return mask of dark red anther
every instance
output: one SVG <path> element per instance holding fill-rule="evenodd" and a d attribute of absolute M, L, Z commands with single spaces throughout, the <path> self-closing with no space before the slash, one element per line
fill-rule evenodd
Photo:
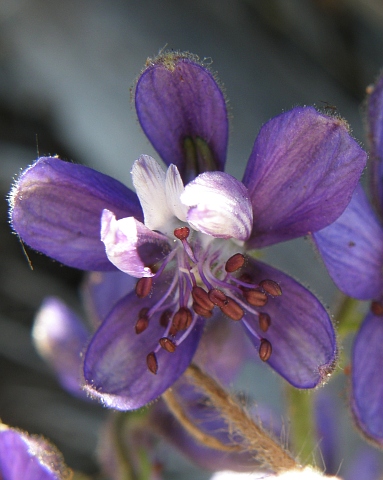
<path fill-rule="evenodd" d="M 206 310 L 212 310 L 214 307 L 214 303 L 209 299 L 209 295 L 208 294 L 203 288 L 198 286 L 194 286 L 192 289 L 192 296 L 195 303 L 196 304 L 197 304 L 202 308 Z"/>
<path fill-rule="evenodd" d="M 192 306 L 193 309 L 196 314 L 205 318 L 211 318 L 213 314 L 212 311 L 213 310 L 209 310 L 205 309 L 198 304 L 199 303 L 194 302 Z"/>
<path fill-rule="evenodd" d="M 243 273 L 239 278 L 240 281 L 249 284 L 254 284 L 254 280 L 253 279 L 248 273 Z M 240 287 L 243 288 L 247 288 L 245 287 Z"/>
<path fill-rule="evenodd" d="M 264 332 L 266 332 L 268 329 L 271 323 L 271 320 L 270 315 L 264 312 L 260 312 L 259 315 L 259 323 L 260 329 Z"/>
<path fill-rule="evenodd" d="M 261 339 L 260 345 L 259 348 L 259 356 L 261 360 L 265 362 L 266 361 L 269 359 L 272 353 L 272 346 L 270 342 L 266 339 Z"/>
<path fill-rule="evenodd" d="M 186 307 L 180 307 L 180 309 L 174 314 L 172 326 L 174 326 L 177 330 L 178 331 L 182 330 L 186 330 L 190 325 L 192 321 L 192 314 L 190 310 Z"/>
<path fill-rule="evenodd" d="M 233 299 L 229 297 L 227 297 L 227 303 L 222 307 L 220 307 L 221 311 L 230 318 L 235 321 L 241 320 L 244 314 L 243 310 L 237 302 Z"/>
<path fill-rule="evenodd" d="M 173 337 L 177 336 L 178 330 L 174 324 L 172 324 L 169 330 L 168 334 Z"/>
<path fill-rule="evenodd" d="M 147 363 L 147 366 L 150 372 L 154 373 L 152 374 L 157 374 L 158 368 L 158 364 L 156 356 L 154 352 L 152 352 L 148 354 L 146 359 Z"/>
<path fill-rule="evenodd" d="M 215 305 L 219 307 L 223 307 L 227 304 L 228 300 L 227 296 L 221 290 L 214 288 L 208 292 L 208 296 L 211 302 Z"/>
<path fill-rule="evenodd" d="M 173 341 L 166 337 L 164 337 L 160 339 L 159 342 L 162 348 L 169 352 L 169 353 L 173 353 L 176 349 L 177 346 Z"/>
<path fill-rule="evenodd" d="M 268 300 L 268 299 L 267 295 L 263 292 L 257 289 L 244 289 L 243 294 L 248 303 L 253 306 L 260 307 L 265 306 Z"/>
<path fill-rule="evenodd" d="M 152 277 L 141 277 L 136 284 L 135 291 L 137 296 L 141 298 L 143 298 L 149 295 L 151 291 L 153 282 Z"/>
<path fill-rule="evenodd" d="M 135 328 L 136 334 L 139 334 L 146 330 L 149 324 L 149 319 L 147 314 L 149 310 L 148 308 L 142 308 L 140 312 L 139 313 L 139 317 L 136 323 Z"/>
<path fill-rule="evenodd" d="M 267 293 L 274 297 L 282 295 L 282 290 L 278 283 L 272 280 L 268 279 L 264 280 L 262 280 L 259 285 Z"/>
<path fill-rule="evenodd" d="M 174 231 L 174 236 L 178 239 L 182 241 L 187 239 L 190 233 L 190 229 L 189 228 L 185 226 L 185 227 L 176 228 Z"/>
<path fill-rule="evenodd" d="M 167 327 L 172 316 L 172 312 L 170 309 L 166 309 L 161 315 L 159 321 L 160 325 L 165 328 Z"/>
<path fill-rule="evenodd" d="M 238 270 L 243 266 L 245 262 L 245 258 L 241 253 L 237 253 L 228 259 L 225 265 L 225 268 L 226 272 L 230 273 L 234 272 Z"/>
<path fill-rule="evenodd" d="M 383 304 L 382 302 L 374 301 L 371 304 L 371 311 L 374 315 L 379 316 L 383 316 Z"/>

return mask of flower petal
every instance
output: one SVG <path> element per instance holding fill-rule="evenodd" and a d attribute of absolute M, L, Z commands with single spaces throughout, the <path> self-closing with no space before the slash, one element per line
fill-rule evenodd
<path fill-rule="evenodd" d="M 255 260 L 249 259 L 246 271 L 258 283 L 264 279 L 271 279 L 278 283 L 282 290 L 282 295 L 270 299 L 262 309 L 263 312 L 268 313 L 271 319 L 271 325 L 266 333 L 262 332 L 258 324 L 256 316 L 246 312 L 244 319 L 260 337 L 264 337 L 272 344 L 272 354 L 267 363 L 296 388 L 313 388 L 327 379 L 334 368 L 337 356 L 337 345 L 333 326 L 327 312 L 318 300 L 305 288 L 290 277 L 271 267 Z M 253 344 L 258 348 L 260 343 L 253 335 L 248 332 Z"/>
<path fill-rule="evenodd" d="M 355 338 L 352 353 L 352 381 L 351 404 L 352 409 L 357 426 L 367 438 L 380 446 L 383 446 L 383 384 L 382 380 L 383 362 L 383 317 L 368 314 Z"/>
<path fill-rule="evenodd" d="M 193 57 L 182 54 L 170 52 L 162 55 L 148 62 L 148 66 L 138 79 L 135 95 L 135 103 L 139 121 L 145 133 L 166 164 L 173 164 L 177 166 L 183 179 L 188 181 L 204 171 L 223 170 L 225 162 L 228 138 L 228 120 L 225 99 L 212 74 Z"/>
<path fill-rule="evenodd" d="M 263 126 L 256 140 L 245 172 L 243 181 L 249 191 L 254 213 L 254 228 L 248 245 L 254 248 L 262 247 L 301 236 L 322 229 L 337 219 L 349 202 L 366 162 L 367 155 L 349 135 L 346 125 L 342 120 L 321 114 L 311 107 L 297 107 L 272 119 Z"/>
<path fill-rule="evenodd" d="M 159 322 L 159 312 L 153 315 L 146 330 L 137 335 L 134 328 L 141 308 L 149 308 L 165 296 L 169 285 L 161 274 L 161 281 L 153 286 L 153 295 L 149 298 L 139 299 L 134 292 L 128 295 L 120 301 L 96 332 L 86 352 L 84 368 L 85 386 L 90 394 L 101 399 L 103 403 L 109 407 L 121 410 L 129 410 L 139 408 L 156 398 L 169 388 L 184 371 L 190 363 L 198 344 L 203 328 L 203 320 L 198 320 L 190 334 L 176 349 L 174 353 L 170 353 L 161 348 L 156 354 L 158 363 L 158 371 L 156 376 L 147 369 L 146 356 L 157 348 L 159 339 L 164 336 L 164 329 Z"/>
<path fill-rule="evenodd" d="M 179 172 L 177 167 L 173 164 L 169 166 L 169 167 L 166 173 L 166 198 L 169 209 L 173 212 L 173 215 L 182 221 L 186 223 L 187 213 L 187 207 L 181 203 L 180 197 L 184 190 L 184 186 Z"/>
<path fill-rule="evenodd" d="M 87 167 L 66 162 L 54 157 L 43 157 L 23 172 L 10 193 L 11 219 L 13 228 L 23 241 L 31 247 L 67 265 L 86 270 L 111 270 L 115 268 L 106 257 L 105 250 L 99 235 L 101 211 L 106 208 L 113 210 L 118 218 L 132 216 L 142 220 L 142 212 L 136 195 L 120 182 Z"/>
<path fill-rule="evenodd" d="M 382 73 L 374 85 L 375 86 L 369 88 L 367 102 L 367 116 L 368 138 L 370 143 L 369 147 L 372 170 L 372 190 L 376 206 L 381 210 L 383 209 L 383 75 Z"/>
<path fill-rule="evenodd" d="M 53 445 L 49 444 L 45 439 L 35 436 L 31 436 L 26 433 L 8 427 L 0 423 L 0 476 L 5 480 L 70 480 L 72 475 L 63 462 L 62 456 Z"/>
<path fill-rule="evenodd" d="M 71 393 L 84 399 L 87 397 L 81 386 L 81 355 L 89 337 L 89 333 L 75 313 L 70 310 L 66 305 L 57 298 L 50 297 L 45 299 L 36 316 L 33 329 L 33 338 L 35 346 L 40 354 L 54 370 L 58 377 L 63 387 Z"/>
<path fill-rule="evenodd" d="M 221 172 L 207 172 L 200 175 L 194 180 L 186 185 L 184 192 L 181 196 L 181 202 L 189 207 L 187 219 L 191 226 L 197 230 L 217 238 L 234 238 L 240 240 L 246 240 L 251 233 L 253 216 L 252 209 L 248 193 L 243 184 L 227 173 Z"/>
<path fill-rule="evenodd" d="M 104 210 L 101 219 L 101 240 L 104 242 L 107 256 L 111 263 L 123 272 L 135 277 L 150 277 L 154 275 L 150 267 L 156 263 L 166 255 L 169 251 L 169 245 L 166 237 L 151 230 L 133 217 L 125 218 L 117 220 L 114 214 L 108 210 Z"/>
<path fill-rule="evenodd" d="M 377 298 L 383 293 L 383 230 L 361 186 L 358 186 L 349 205 L 341 216 L 331 225 L 312 235 L 331 277 L 340 290 L 347 295 L 362 300 Z"/>

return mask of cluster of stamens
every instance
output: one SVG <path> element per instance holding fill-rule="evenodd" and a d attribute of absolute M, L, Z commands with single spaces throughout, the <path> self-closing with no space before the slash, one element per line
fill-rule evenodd
<path fill-rule="evenodd" d="M 151 315 L 161 312 L 159 320 L 161 326 L 165 329 L 164 336 L 159 339 L 157 348 L 147 355 L 147 368 L 155 375 L 159 369 L 156 354 L 161 348 L 170 353 L 174 352 L 191 331 L 198 316 L 208 318 L 212 317 L 214 308 L 219 308 L 223 314 L 235 321 L 243 320 L 250 333 L 256 337 L 259 342 L 259 355 L 262 361 L 267 361 L 272 353 L 272 345 L 267 339 L 259 335 L 244 318 L 246 311 L 258 317 L 259 328 L 263 333 L 267 332 L 271 324 L 271 319 L 268 313 L 256 310 L 252 307 L 260 308 L 265 306 L 269 299 L 283 294 L 280 287 L 274 280 L 266 279 L 256 285 L 250 275 L 245 273 L 238 277 L 232 275 L 240 270 L 245 264 L 245 256 L 241 253 L 237 253 L 229 258 L 224 265 L 224 269 L 217 267 L 218 254 L 207 257 L 198 262 L 188 240 L 191 230 L 187 227 L 181 227 L 174 230 L 174 236 L 182 243 L 183 251 L 180 255 L 178 274 L 179 283 L 175 277 L 167 293 L 168 297 L 172 299 L 171 306 L 177 305 L 176 311 L 169 307 L 169 303 L 164 307 L 164 298 L 150 308 L 145 307 L 140 310 L 135 326 L 136 334 L 140 334 L 148 328 Z M 153 284 L 153 278 L 157 278 L 163 271 L 167 263 L 166 259 L 154 277 L 143 277 L 138 280 L 135 291 L 138 297 L 145 298 L 150 294 Z M 226 294 L 228 290 L 234 293 L 235 298 Z M 203 268 L 206 264 L 209 268 L 208 272 Z M 175 338 L 180 332 L 184 332 L 179 338 Z M 178 287 L 178 295 L 173 295 Z M 195 276 L 198 271 L 198 284 Z"/>

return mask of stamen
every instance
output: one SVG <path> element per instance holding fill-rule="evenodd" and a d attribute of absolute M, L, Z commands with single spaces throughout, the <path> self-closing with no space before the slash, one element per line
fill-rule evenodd
<path fill-rule="evenodd" d="M 225 268 L 226 272 L 230 273 L 234 272 L 238 270 L 243 266 L 245 262 L 245 258 L 241 253 L 237 253 L 228 259 L 225 265 Z"/>
<path fill-rule="evenodd" d="M 272 353 L 272 346 L 270 342 L 266 339 L 262 338 L 260 343 L 259 350 L 259 356 L 261 360 L 265 362 L 266 361 L 269 359 Z"/>
<path fill-rule="evenodd" d="M 158 364 L 156 356 L 154 352 L 152 352 L 148 354 L 146 359 L 147 363 L 147 366 L 150 372 L 154 373 L 152 374 L 157 374 L 158 368 Z"/>
<path fill-rule="evenodd" d="M 187 239 L 190 233 L 190 229 L 189 228 L 185 226 L 185 227 L 176 228 L 174 231 L 174 236 L 178 239 L 182 241 Z"/>
<path fill-rule="evenodd" d="M 209 295 L 208 294 L 203 288 L 198 286 L 194 286 L 192 289 L 192 296 L 195 303 L 196 304 L 197 304 L 202 308 L 208 311 L 212 310 L 214 307 L 214 303 L 209 299 Z"/>
<path fill-rule="evenodd" d="M 149 310 L 149 308 L 142 308 L 139 313 L 139 317 L 136 323 L 135 328 L 136 334 L 139 334 L 146 330 L 149 324 L 149 319 L 147 314 Z"/>
<path fill-rule="evenodd" d="M 180 307 L 178 311 L 175 314 L 173 318 L 173 322 L 172 326 L 173 326 L 178 330 L 176 331 L 186 330 L 190 325 L 192 321 L 192 314 L 190 310 L 186 307 Z"/>
<path fill-rule="evenodd" d="M 170 309 L 165 309 L 167 310 L 164 310 L 160 317 L 159 322 L 162 327 L 166 328 L 168 325 L 173 313 Z"/>
<path fill-rule="evenodd" d="M 237 302 L 233 299 L 229 297 L 225 297 L 227 298 L 227 302 L 224 306 L 220 307 L 221 311 L 230 318 L 235 321 L 241 320 L 244 314 L 244 311 Z"/>
<path fill-rule="evenodd" d="M 164 337 L 159 340 L 161 347 L 170 353 L 174 353 L 174 350 L 175 352 L 177 346 L 173 341 L 166 337 Z"/>
<path fill-rule="evenodd" d="M 214 288 L 208 292 L 208 296 L 211 302 L 215 305 L 219 307 L 223 307 L 227 304 L 228 300 L 227 296 L 221 290 Z"/>
<path fill-rule="evenodd" d="M 266 293 L 270 294 L 272 296 L 278 296 L 282 295 L 282 290 L 278 283 L 272 280 L 268 279 L 264 280 L 262 280 L 259 285 L 264 289 Z"/>
<path fill-rule="evenodd" d="M 382 302 L 374 301 L 371 304 L 371 311 L 374 315 L 379 316 L 383 316 L 383 306 Z"/>
<path fill-rule="evenodd" d="M 243 295 L 249 304 L 256 307 L 260 307 L 265 306 L 268 300 L 267 294 L 257 289 L 244 289 L 243 294 Z"/>
<path fill-rule="evenodd" d="M 260 312 L 259 315 L 259 324 L 260 328 L 263 332 L 267 332 L 268 329 L 271 323 L 271 320 L 270 315 L 264 312 Z"/>
<path fill-rule="evenodd" d="M 153 281 L 152 277 L 143 277 L 138 280 L 138 281 L 135 288 L 136 295 L 140 298 L 144 298 L 144 297 L 148 296 L 152 288 L 152 285 Z"/>
<path fill-rule="evenodd" d="M 192 306 L 193 309 L 196 314 L 205 318 L 211 318 L 213 314 L 212 311 L 213 310 L 209 310 L 205 309 L 195 302 L 194 302 Z"/>

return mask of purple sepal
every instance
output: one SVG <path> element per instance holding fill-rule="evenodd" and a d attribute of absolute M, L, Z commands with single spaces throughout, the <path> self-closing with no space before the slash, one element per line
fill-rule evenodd
<path fill-rule="evenodd" d="M 254 228 L 247 245 L 252 248 L 258 248 L 302 236 L 321 229 L 335 221 L 344 210 L 349 202 L 367 160 L 367 155 L 351 137 L 343 121 L 318 113 L 313 107 L 297 107 L 272 119 L 263 126 L 256 140 L 244 175 L 243 182 L 249 191 L 254 213 Z"/>
<path fill-rule="evenodd" d="M 162 274 L 160 283 L 153 284 L 153 293 L 149 298 L 139 299 L 133 291 L 118 303 L 96 332 L 85 355 L 84 376 L 86 383 L 85 387 L 92 396 L 100 398 L 106 406 L 120 410 L 130 410 L 139 408 L 158 397 L 177 380 L 191 362 L 203 331 L 203 321 L 198 319 L 190 335 L 176 348 L 175 353 L 170 353 L 161 348 L 156 354 L 158 363 L 158 371 L 156 375 L 148 370 L 146 358 L 149 353 L 153 352 L 158 345 L 159 339 L 164 336 L 165 330 L 159 323 L 160 313 L 155 313 L 150 320 L 148 328 L 140 334 L 135 334 L 135 327 L 141 308 L 151 308 L 164 297 L 169 286 L 168 281 Z"/>
<path fill-rule="evenodd" d="M 369 148 L 371 162 L 372 184 L 372 190 L 375 205 L 382 211 L 383 207 L 383 74 L 381 74 L 376 82 L 369 92 L 367 100 L 367 120 Z"/>
<path fill-rule="evenodd" d="M 383 446 L 383 384 L 382 380 L 383 362 L 383 317 L 374 315 L 369 313 L 363 323 L 355 338 L 352 353 L 352 379 L 351 406 L 355 421 L 357 426 L 368 439 L 381 447 Z"/>
<path fill-rule="evenodd" d="M 85 347 L 90 335 L 77 315 L 73 312 L 62 302 L 56 298 L 50 297 L 45 299 L 36 316 L 33 331 L 33 339 L 36 347 L 39 353 L 54 370 L 63 388 L 75 395 L 84 399 L 88 397 L 81 387 L 81 354 Z"/>
<path fill-rule="evenodd" d="M 117 221 L 114 214 L 110 211 L 106 209 L 102 212 L 101 223 L 101 239 L 105 246 L 105 251 L 110 262 L 123 272 L 134 277 L 150 277 L 154 275 L 151 268 L 155 264 L 161 260 L 170 250 L 167 237 L 148 228 L 142 223 L 138 221 L 133 217 L 123 218 Z"/>
<path fill-rule="evenodd" d="M 204 171 L 223 170 L 225 165 L 228 137 L 228 120 L 225 99 L 212 74 L 192 57 L 181 54 L 169 52 L 159 56 L 151 62 L 138 79 L 135 95 L 135 104 L 139 121 L 145 133 L 166 164 L 173 164 L 177 166 L 183 179 L 187 181 Z M 206 143 L 207 151 L 197 145 L 200 140 Z M 184 144 L 186 139 L 191 139 L 191 145 Z"/>
<path fill-rule="evenodd" d="M 72 477 L 71 473 L 64 464 L 62 457 L 55 447 L 42 438 L 35 436 L 31 436 L 23 432 L 13 429 L 1 424 L 0 427 L 0 478 L 7 480 L 68 480 Z"/>
<path fill-rule="evenodd" d="M 272 346 L 272 354 L 267 363 L 296 388 L 312 388 L 325 381 L 334 368 L 337 357 L 337 348 L 334 328 L 326 311 L 319 301 L 305 288 L 290 277 L 271 267 L 255 260 L 249 259 L 247 267 L 247 271 L 257 283 L 265 279 L 271 279 L 278 283 L 282 290 L 282 295 L 269 299 L 268 303 L 259 310 L 270 315 L 271 325 L 266 333 L 262 332 L 258 324 L 257 317 L 246 312 L 244 318 L 260 337 L 268 339 Z M 259 341 L 249 332 L 249 337 L 258 349 Z"/>
<path fill-rule="evenodd" d="M 365 300 L 380 297 L 383 291 L 383 230 L 361 186 L 358 186 L 349 205 L 341 216 L 331 225 L 313 235 L 315 242 L 331 277 L 339 289 L 347 295 L 361 300 Z"/>
<path fill-rule="evenodd" d="M 95 330 L 98 327 L 112 309 L 116 303 L 134 289 L 137 282 L 136 278 L 125 274 L 119 271 L 114 272 L 91 272 L 86 276 L 81 290 L 82 296 L 87 313 L 87 317 Z"/>
<path fill-rule="evenodd" d="M 243 184 L 227 173 L 221 172 L 207 172 L 196 177 L 193 181 L 186 185 L 184 192 L 181 195 L 181 202 L 189 207 L 187 215 L 187 220 L 192 227 L 199 231 L 217 238 L 234 238 L 240 240 L 246 240 L 250 235 L 253 222 L 253 215 L 252 208 L 247 190 Z"/>
<path fill-rule="evenodd" d="M 112 210 L 118 218 L 133 216 L 139 220 L 143 220 L 142 211 L 137 196 L 117 180 L 84 166 L 65 162 L 55 157 L 43 157 L 22 173 L 10 193 L 11 219 L 13 228 L 23 241 L 31 247 L 69 266 L 85 270 L 114 270 L 115 268 L 109 261 L 105 253 L 105 248 L 100 239 L 100 218 L 104 208 Z"/>

